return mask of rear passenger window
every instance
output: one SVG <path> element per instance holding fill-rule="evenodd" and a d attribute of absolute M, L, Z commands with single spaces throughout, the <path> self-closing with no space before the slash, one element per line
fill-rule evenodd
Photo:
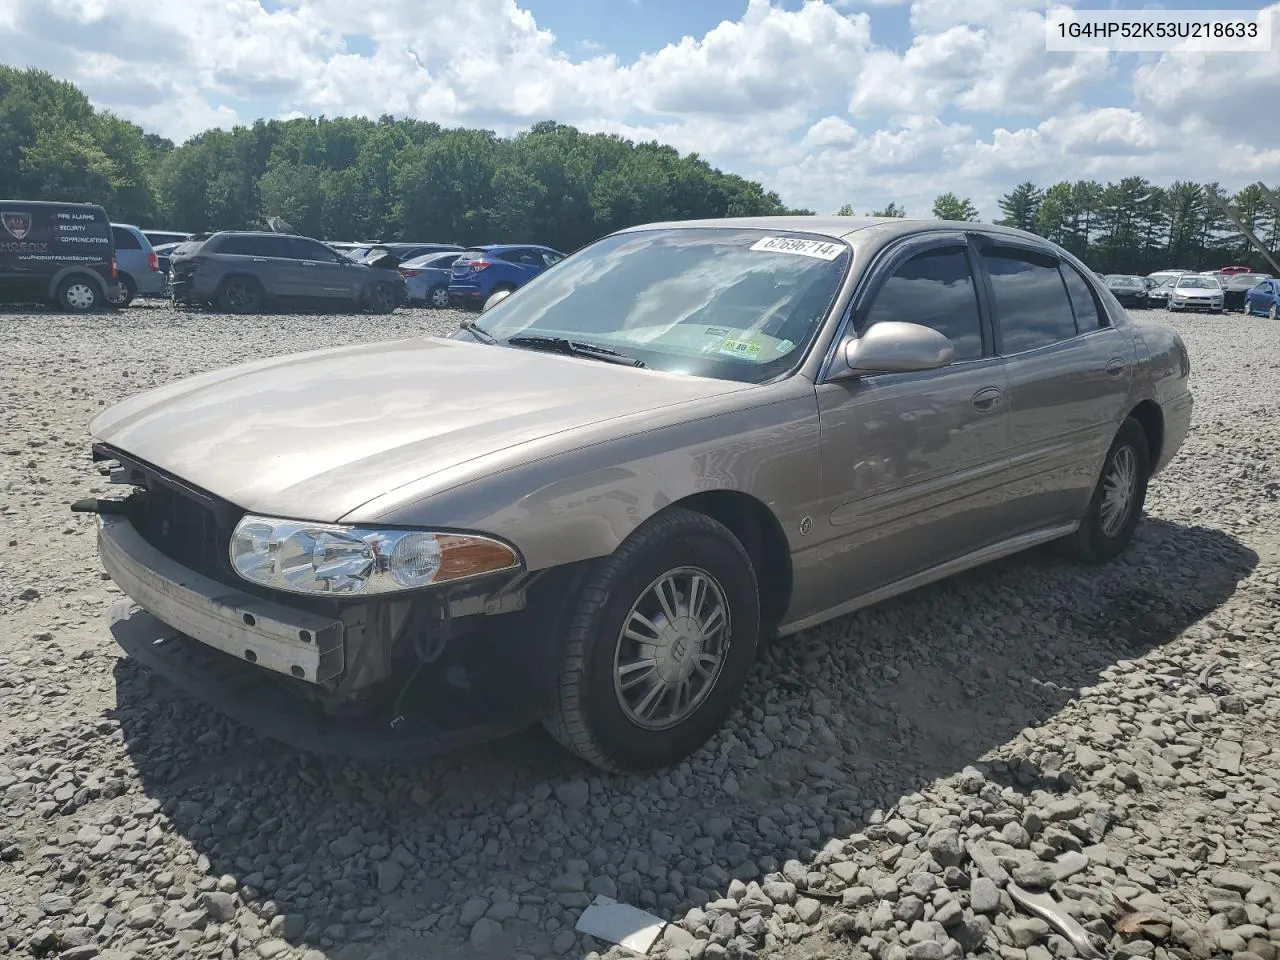
<path fill-rule="evenodd" d="M 993 305 L 1002 341 L 1002 352 L 1007 355 L 1031 350 L 1074 337 L 1077 333 L 1073 309 L 1056 258 L 1024 250 L 1008 248 L 992 248 L 983 252 L 982 257 L 990 277 L 994 301 Z"/>
<path fill-rule="evenodd" d="M 141 247 L 134 235 L 130 231 L 117 227 L 112 227 L 112 232 L 114 240 L 114 244 L 117 250 L 139 250 Z"/>
<path fill-rule="evenodd" d="M 1070 301 L 1074 311 L 1077 332 L 1085 333 L 1099 328 L 1105 324 L 1095 295 L 1085 278 L 1070 264 L 1062 263 L 1060 269 L 1068 291 Z"/>
<path fill-rule="evenodd" d="M 862 329 L 883 321 L 913 322 L 931 327 L 948 337 L 954 346 L 956 361 L 979 359 L 983 354 L 981 323 L 975 286 L 964 248 L 956 247 L 931 250 L 914 256 L 901 265 L 877 292 L 866 316 Z"/>

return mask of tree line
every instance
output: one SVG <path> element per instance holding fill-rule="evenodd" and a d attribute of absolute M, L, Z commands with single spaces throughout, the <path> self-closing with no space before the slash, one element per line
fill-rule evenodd
<path fill-rule="evenodd" d="M 618 228 L 656 220 L 813 213 L 786 207 L 777 194 L 750 180 L 718 170 L 701 158 L 655 142 L 639 143 L 548 121 L 508 139 L 486 130 L 450 129 L 415 119 L 322 118 L 260 121 L 228 131 L 212 129 L 178 145 L 93 106 L 78 88 L 43 71 L 0 67 L 0 198 L 101 202 L 118 222 L 191 231 L 261 227 L 268 217 L 280 216 L 304 234 L 330 239 L 430 239 L 468 244 L 520 239 L 570 250 Z M 1208 197 L 1218 186 L 1180 181 L 1163 188 L 1137 176 L 1116 183 L 1062 182 L 1043 188 L 1024 182 L 999 199 L 999 222 L 1032 231 L 1057 242 L 1102 272 L 1147 272 L 1167 265 L 1205 270 L 1237 261 L 1268 269 Z M 1231 197 L 1252 229 L 1274 250 L 1280 243 L 1280 220 L 1256 184 Z M 944 192 L 929 211 L 936 218 L 977 221 L 980 213 L 968 199 Z M 904 208 L 891 203 L 871 215 L 905 217 Z M 837 214 L 854 215 L 848 203 Z"/>
<path fill-rule="evenodd" d="M 1095 181 L 1062 181 L 1043 189 L 1031 182 L 1023 182 L 997 200 L 1002 216 L 993 222 L 1038 234 L 1069 250 L 1099 272 L 1145 274 L 1165 267 L 1204 270 L 1241 263 L 1261 272 L 1275 271 L 1211 198 L 1216 194 L 1235 208 L 1242 222 L 1274 255 L 1280 248 L 1280 214 L 1268 201 L 1263 185 L 1255 183 L 1227 196 L 1216 183 L 1177 181 L 1165 188 L 1136 176 L 1105 184 Z M 981 216 L 970 200 L 948 192 L 938 195 L 930 212 L 937 219 L 977 222 Z M 902 208 L 892 203 L 872 216 L 906 216 Z M 851 216 L 853 206 L 847 205 L 838 212 Z"/>

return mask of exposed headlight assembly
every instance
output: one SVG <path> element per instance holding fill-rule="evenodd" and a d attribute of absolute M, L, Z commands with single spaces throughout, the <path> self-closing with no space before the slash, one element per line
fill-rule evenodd
<path fill-rule="evenodd" d="M 513 548 L 488 537 L 415 530 L 400 530 L 295 521 L 247 515 L 238 523 L 231 538 L 230 559 L 235 572 L 248 581 L 278 590 L 300 594 L 374 595 L 411 590 L 519 568 L 522 563 Z"/>

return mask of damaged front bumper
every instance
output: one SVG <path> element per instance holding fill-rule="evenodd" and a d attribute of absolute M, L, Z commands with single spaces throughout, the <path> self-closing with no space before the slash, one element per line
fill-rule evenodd
<path fill-rule="evenodd" d="M 116 584 L 140 606 L 174 629 L 219 651 L 280 674 L 311 683 L 324 683 L 340 676 L 345 668 L 344 621 L 303 611 L 237 591 L 180 565 L 148 543 L 124 515 L 99 515 L 98 544 L 102 566 Z"/>
<path fill-rule="evenodd" d="M 371 760 L 412 760 L 491 740 L 526 727 L 545 710 L 554 687 L 555 635 L 529 629 L 522 592 L 500 596 L 473 594 L 444 601 L 452 615 L 444 623 L 422 616 L 423 608 L 439 609 L 439 602 L 361 603 L 334 609 L 332 614 L 311 611 L 245 592 L 186 567 L 151 544 L 114 500 L 110 509 L 98 501 L 98 546 L 103 567 L 128 598 L 112 609 L 111 635 L 129 656 L 191 696 L 266 737 L 306 752 Z M 432 643 L 422 643 L 422 633 L 433 633 Z"/>

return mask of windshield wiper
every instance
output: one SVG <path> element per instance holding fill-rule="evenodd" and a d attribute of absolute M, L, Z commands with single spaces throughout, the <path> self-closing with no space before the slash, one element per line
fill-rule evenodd
<path fill-rule="evenodd" d="M 560 337 L 519 335 L 506 339 L 506 343 L 513 346 L 583 357 L 640 368 L 647 366 L 642 361 L 606 347 Z"/>
<path fill-rule="evenodd" d="M 496 338 L 485 330 L 477 326 L 477 321 L 468 319 L 460 322 L 460 329 L 472 334 L 478 339 L 486 343 L 492 344 L 498 342 Z"/>

